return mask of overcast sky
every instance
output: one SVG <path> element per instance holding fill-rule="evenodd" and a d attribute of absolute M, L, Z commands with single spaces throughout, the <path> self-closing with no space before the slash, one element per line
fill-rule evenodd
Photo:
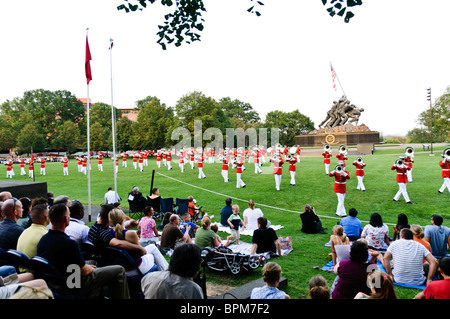
<path fill-rule="evenodd" d="M 163 15 L 168 9 L 156 4 L 141 12 L 127 13 L 116 9 L 122 0 L 84 0 L 72 1 L 50 0 L 22 0 L 18 1 L 2 1 L 0 12 L 1 39 L 0 64 L 0 103 L 23 95 L 24 91 L 42 88 L 48 90 L 68 90 L 78 97 L 87 97 L 87 88 L 84 70 L 86 28 L 89 28 L 89 43 L 92 57 L 91 66 L 93 79 L 89 86 L 89 95 L 93 102 L 113 103 L 117 108 L 132 107 L 137 100 L 154 95 L 168 106 L 174 106 L 182 96 L 194 91 L 200 91 L 216 100 L 228 96 L 251 104 L 264 120 L 266 113 L 272 110 L 292 111 L 298 109 L 313 120 L 316 126 L 324 119 L 333 102 L 345 92 L 350 102 L 365 109 L 359 122 L 384 135 L 403 135 L 416 126 L 417 115 L 429 107 L 426 90 L 431 87 L 433 100 L 442 94 L 450 83 L 450 61 L 448 33 L 450 29 L 450 0 L 365 0 L 363 6 L 353 8 L 354 16 L 348 24 L 342 18 L 329 16 L 321 0 L 262 0 L 266 5 L 260 8 L 261 16 L 257 17 L 245 11 L 251 6 L 251 0 L 206 0 L 205 28 L 202 34 L 202 41 L 177 47 L 171 46 L 164 52 L 157 43 L 157 25 L 163 23 Z M 343 88 L 333 89 L 329 62 L 333 64 Z M 111 63 L 109 45 L 110 37 L 115 41 L 112 54 L 113 86 L 111 91 Z"/>

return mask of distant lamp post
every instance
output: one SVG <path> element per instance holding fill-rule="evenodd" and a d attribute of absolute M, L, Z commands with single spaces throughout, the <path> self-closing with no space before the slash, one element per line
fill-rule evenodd
<path fill-rule="evenodd" d="M 431 88 L 428 88 L 427 91 L 427 99 L 430 103 L 430 144 L 431 152 L 430 154 L 432 157 L 433 153 L 432 135 L 432 110 L 431 93 Z"/>

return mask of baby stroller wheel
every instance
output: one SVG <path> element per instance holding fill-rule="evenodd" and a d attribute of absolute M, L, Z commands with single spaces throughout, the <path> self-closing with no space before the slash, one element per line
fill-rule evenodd
<path fill-rule="evenodd" d="M 240 273 L 242 268 L 241 269 L 241 265 L 240 263 L 235 261 L 235 262 L 232 263 L 229 268 L 230 268 L 231 273 L 235 275 L 239 274 Z"/>
<path fill-rule="evenodd" d="M 257 269 L 260 265 L 261 261 L 259 256 L 255 255 L 256 256 L 250 256 L 248 262 L 248 266 L 252 269 Z"/>

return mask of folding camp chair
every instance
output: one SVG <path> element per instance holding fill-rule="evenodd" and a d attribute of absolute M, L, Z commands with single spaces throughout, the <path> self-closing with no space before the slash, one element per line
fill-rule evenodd
<path fill-rule="evenodd" d="M 161 213 L 164 214 L 167 212 L 171 212 L 174 213 L 174 203 L 173 198 L 161 198 Z"/>
<path fill-rule="evenodd" d="M 187 199 L 176 198 L 176 204 L 177 210 L 176 208 L 176 213 L 181 216 L 186 213 L 188 212 L 189 208 L 189 200 Z"/>
<path fill-rule="evenodd" d="M 154 218 L 156 219 L 160 219 L 163 217 L 163 213 L 161 207 L 161 199 L 159 196 L 155 198 L 151 199 L 148 195 L 147 197 L 147 201 L 146 205 L 149 206 L 151 206 L 154 210 Z"/>

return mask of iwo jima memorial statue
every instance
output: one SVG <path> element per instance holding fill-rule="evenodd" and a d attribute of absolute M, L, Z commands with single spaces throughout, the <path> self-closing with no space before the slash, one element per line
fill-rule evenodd
<path fill-rule="evenodd" d="M 351 104 L 344 94 L 338 101 L 333 101 L 331 109 L 327 112 L 326 117 L 319 125 L 319 129 L 312 131 L 308 134 L 295 137 L 296 144 L 303 146 L 322 146 L 328 144 L 332 146 L 346 145 L 348 146 L 353 145 L 358 147 L 358 153 L 369 154 L 373 151 L 373 143 L 380 143 L 380 136 L 379 132 L 372 131 L 364 124 L 358 125 L 359 118 L 364 109 Z"/>

